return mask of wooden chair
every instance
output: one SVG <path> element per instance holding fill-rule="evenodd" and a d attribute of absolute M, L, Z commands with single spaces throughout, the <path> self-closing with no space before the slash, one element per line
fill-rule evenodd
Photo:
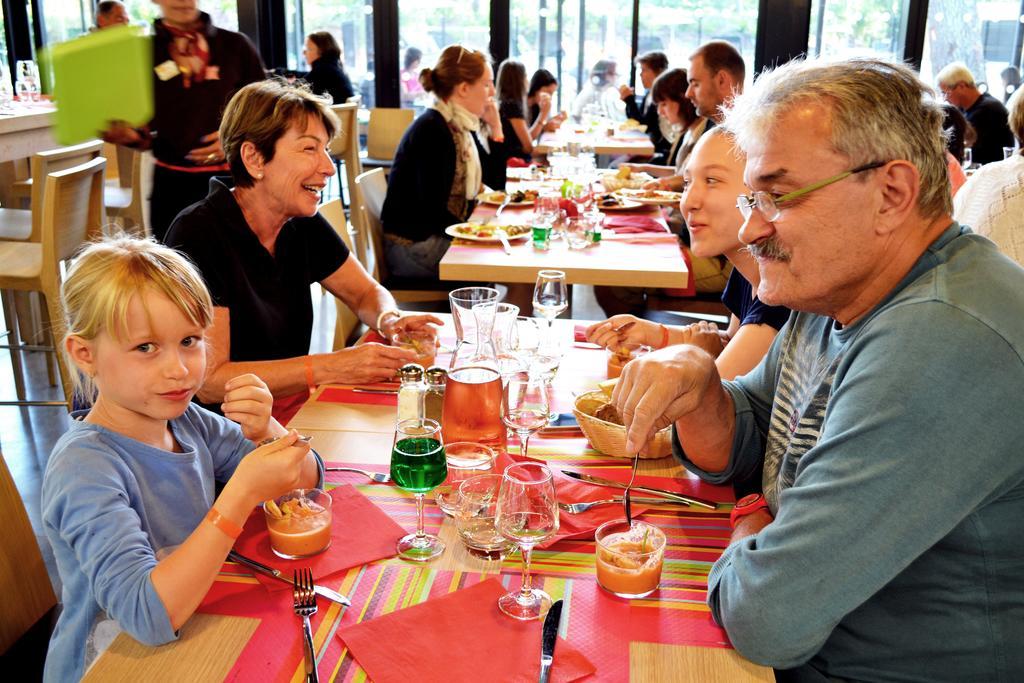
<path fill-rule="evenodd" d="M 341 200 L 337 199 L 321 205 L 319 213 L 330 223 L 348 247 L 353 257 L 359 258 L 356 248 L 356 236 L 345 217 L 344 208 Z M 353 332 L 360 324 L 359 318 L 345 303 L 336 297 L 334 297 L 336 308 L 336 318 L 333 347 L 335 350 L 346 347 Z"/>
<path fill-rule="evenodd" d="M 40 152 L 34 155 L 31 160 L 31 177 L 27 181 L 31 193 L 30 210 L 16 209 L 0 209 L 0 240 L 28 240 L 38 242 L 40 231 L 46 177 L 53 172 L 73 167 L 101 156 L 103 144 L 99 139 L 77 145 Z"/>
<path fill-rule="evenodd" d="M 75 167 L 52 173 L 46 178 L 41 224 L 41 240 L 37 242 L 0 242 L 0 289 L 38 292 L 43 295 L 49 320 L 49 329 L 52 339 L 59 340 L 63 337 L 63 319 L 60 306 L 61 262 L 70 258 L 83 243 L 101 234 L 104 221 L 103 194 L 105 159 L 99 157 Z M 37 405 L 70 407 L 73 393 L 70 375 L 61 355 L 57 353 L 57 361 L 66 401 L 62 402 L 42 401 L 0 401 L 0 405 Z M 11 349 L 12 356 L 21 351 L 16 347 Z"/>
<path fill-rule="evenodd" d="M 391 292 L 397 302 L 447 301 L 447 285 L 436 280 L 431 282 L 394 278 L 388 276 L 383 244 L 383 230 L 380 217 L 387 190 L 387 186 L 383 169 L 377 168 L 359 175 L 355 181 L 357 191 L 355 195 L 359 201 L 358 205 L 353 207 L 353 216 L 358 215 L 359 219 L 356 223 L 357 230 L 361 231 L 360 240 L 366 247 L 363 260 L 364 266 L 373 276 Z"/>
<path fill-rule="evenodd" d="M 362 160 L 363 168 L 388 168 L 392 166 L 396 150 L 406 130 L 412 123 L 415 113 L 413 109 L 372 108 L 370 112 L 367 134 L 367 148 L 366 155 Z"/>
<path fill-rule="evenodd" d="M 348 202 L 345 201 L 344 192 L 339 189 L 339 195 L 342 199 L 343 206 L 355 205 L 355 178 L 363 172 L 359 154 L 357 114 L 358 110 L 358 101 L 331 106 L 332 111 L 337 115 L 341 125 L 341 129 L 329 145 L 329 153 L 335 163 L 338 174 L 338 184 L 341 189 L 341 176 L 342 164 L 345 169 L 350 198 Z"/>
<path fill-rule="evenodd" d="M 0 653 L 7 653 L 39 621 L 55 606 L 57 602 L 37 540 L 21 497 L 5 461 L 0 456 L 0 513 L 4 522 L 4 533 L 0 535 L 0 587 L 3 591 L 4 599 L 0 601 Z"/>
<path fill-rule="evenodd" d="M 116 183 L 106 182 L 104 198 L 106 211 L 109 219 L 117 221 L 123 230 L 140 237 L 150 235 L 145 222 L 142 172 L 144 153 L 118 145 L 117 152 L 119 167 L 119 177 Z"/>

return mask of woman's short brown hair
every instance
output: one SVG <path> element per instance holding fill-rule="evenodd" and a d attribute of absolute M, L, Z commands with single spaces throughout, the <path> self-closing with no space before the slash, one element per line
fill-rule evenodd
<path fill-rule="evenodd" d="M 319 57 L 324 59 L 329 62 L 339 62 L 341 59 L 341 49 L 339 44 L 331 33 L 324 31 L 318 31 L 309 34 L 307 37 L 319 51 Z"/>
<path fill-rule="evenodd" d="M 484 52 L 456 44 L 447 46 L 442 52 L 434 68 L 424 68 L 420 73 L 419 79 L 425 91 L 434 93 L 440 99 L 447 100 L 454 91 L 456 86 L 463 82 L 474 83 L 484 75 L 489 58 Z"/>
<path fill-rule="evenodd" d="M 677 103 L 680 108 L 679 114 L 685 125 L 690 125 L 698 117 L 692 101 L 685 94 L 688 87 L 688 75 L 686 69 L 676 68 L 661 73 L 652 84 L 651 91 L 652 101 L 656 104 L 662 101 L 670 100 Z"/>
<path fill-rule="evenodd" d="M 325 127 L 329 141 L 340 131 L 340 122 L 330 107 L 329 100 L 315 95 L 303 84 L 289 84 L 279 79 L 271 79 L 250 84 L 239 90 L 230 100 L 224 112 L 219 132 L 222 145 L 236 186 L 250 187 L 255 183 L 242 161 L 241 148 L 244 142 L 252 142 L 267 163 L 273 159 L 276 143 L 292 125 L 305 126 L 309 116 L 318 116 Z"/>

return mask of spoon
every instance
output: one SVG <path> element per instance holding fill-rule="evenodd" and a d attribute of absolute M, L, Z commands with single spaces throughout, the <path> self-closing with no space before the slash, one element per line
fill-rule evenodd
<path fill-rule="evenodd" d="M 623 501 L 627 524 L 627 526 L 631 528 L 632 524 L 631 509 L 631 488 L 634 482 L 638 466 L 639 458 L 639 451 L 634 455 L 632 467 L 631 477 L 625 489 Z"/>

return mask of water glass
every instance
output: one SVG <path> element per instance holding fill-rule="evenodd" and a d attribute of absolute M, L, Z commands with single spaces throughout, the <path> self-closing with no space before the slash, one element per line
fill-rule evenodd
<path fill-rule="evenodd" d="M 514 544 L 499 534 L 495 524 L 498 496 L 504 475 L 491 473 L 472 476 L 462 481 L 456 492 L 456 510 L 454 514 L 455 524 L 461 539 L 471 555 L 484 559 L 501 561 Z"/>
<path fill-rule="evenodd" d="M 566 239 L 569 249 L 574 250 L 581 250 L 585 249 L 589 246 L 590 242 L 587 229 L 590 224 L 590 220 L 582 217 L 567 218 L 566 233 Z"/>
<path fill-rule="evenodd" d="M 494 451 L 489 447 L 483 444 L 471 442 L 449 442 L 444 446 L 447 469 L 447 474 L 445 482 L 435 490 L 435 500 L 444 513 L 450 516 L 455 514 L 457 506 L 458 489 L 461 483 L 472 476 L 486 474 L 492 471 L 495 457 Z"/>
<path fill-rule="evenodd" d="M 965 147 L 963 151 L 963 159 L 962 166 L 964 170 L 971 168 L 973 162 L 972 157 L 972 147 Z"/>
<path fill-rule="evenodd" d="M 415 494 L 417 509 L 417 531 L 398 540 L 397 549 L 400 558 L 413 561 L 426 561 L 438 556 L 444 551 L 445 545 L 437 536 L 425 533 L 423 512 L 424 494 L 432 490 L 445 481 L 447 471 L 445 454 L 440 425 L 435 421 L 427 419 L 402 420 L 397 426 L 391 455 L 390 474 L 392 479 L 398 487 Z"/>
<path fill-rule="evenodd" d="M 492 334 L 492 340 L 497 354 L 498 370 L 503 378 L 521 369 L 521 363 L 513 348 L 512 339 L 515 332 L 515 325 L 519 312 L 519 307 L 508 303 L 499 303 L 496 308 L 494 328 Z"/>
<path fill-rule="evenodd" d="M 553 537 L 559 529 L 559 517 L 553 475 L 547 466 L 533 461 L 509 465 L 504 472 L 495 513 L 496 529 L 501 536 L 518 544 L 523 558 L 521 590 L 517 592 L 511 592 L 501 597 L 498 602 L 499 609 L 507 615 L 520 620 L 539 619 L 552 605 L 551 597 L 543 591 L 532 587 L 530 564 L 532 551 L 535 546 Z"/>

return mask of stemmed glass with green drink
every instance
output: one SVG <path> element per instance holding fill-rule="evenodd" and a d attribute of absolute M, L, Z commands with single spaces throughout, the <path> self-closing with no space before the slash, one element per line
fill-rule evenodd
<path fill-rule="evenodd" d="M 415 561 L 426 561 L 438 556 L 444 551 L 445 545 L 438 537 L 424 532 L 423 496 L 444 482 L 447 474 L 447 466 L 440 425 L 436 421 L 428 419 L 412 419 L 402 421 L 397 425 L 391 457 L 390 476 L 398 487 L 415 494 L 417 507 L 417 532 L 405 536 L 398 541 L 397 548 L 400 558 Z"/>

